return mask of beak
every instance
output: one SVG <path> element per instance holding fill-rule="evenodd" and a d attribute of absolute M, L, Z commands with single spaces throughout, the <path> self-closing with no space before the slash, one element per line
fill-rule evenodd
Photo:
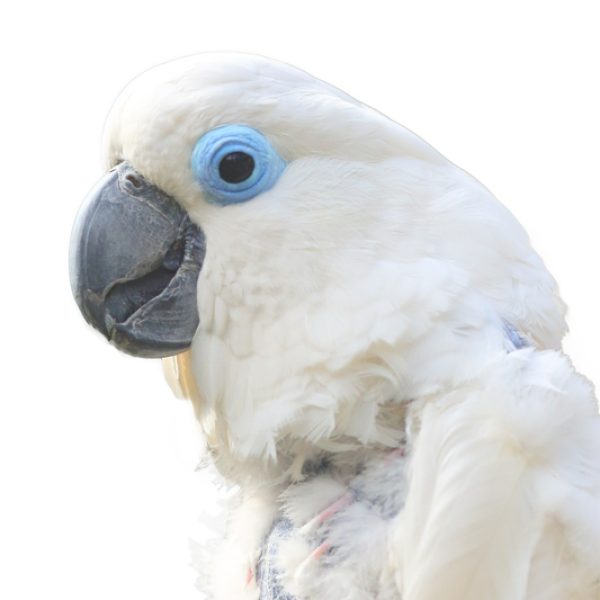
<path fill-rule="evenodd" d="M 129 354 L 144 357 L 163 357 L 176 354 L 188 348 L 199 323 L 197 305 L 197 281 L 205 253 L 205 239 L 202 231 L 191 222 L 186 212 L 170 197 L 142 177 L 125 161 L 106 174 L 87 197 L 75 221 L 70 244 L 70 277 L 74 297 L 85 319 L 119 349 Z"/>

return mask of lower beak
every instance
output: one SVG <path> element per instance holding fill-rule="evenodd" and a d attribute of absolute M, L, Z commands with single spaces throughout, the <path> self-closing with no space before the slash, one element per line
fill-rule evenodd
<path fill-rule="evenodd" d="M 70 255 L 71 286 L 77 303 L 85 319 L 122 351 L 142 357 L 166 357 L 187 349 L 198 326 L 197 281 L 205 253 L 205 236 L 190 220 L 186 212 L 170 197 L 139 175 L 128 163 L 124 162 L 106 174 L 86 199 L 77 217 L 71 238 Z"/>

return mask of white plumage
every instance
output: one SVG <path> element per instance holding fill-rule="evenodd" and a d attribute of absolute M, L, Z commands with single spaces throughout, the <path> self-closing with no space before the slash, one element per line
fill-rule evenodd
<path fill-rule="evenodd" d="M 231 518 L 229 534 L 212 569 L 211 593 L 218 599 L 255 598 L 266 536 L 278 518 L 292 524 L 274 557 L 282 586 L 298 600 L 328 598 L 394 600 L 592 600 L 600 598 L 600 422 L 591 386 L 575 372 L 559 348 L 565 329 L 563 306 L 553 280 L 515 219 L 483 186 L 406 129 L 331 86 L 289 66 L 251 55 L 220 54 L 191 57 L 154 68 L 132 82 L 117 102 L 107 124 L 108 165 L 124 159 L 179 202 L 206 234 L 207 251 L 198 286 L 200 325 L 192 346 L 193 375 L 199 392 L 195 406 L 221 476 L 240 487 L 238 508 Z M 262 132 L 288 164 L 275 186 L 250 201 L 223 207 L 207 202 L 193 175 L 188 159 L 198 138 L 216 126 L 241 122 Z M 513 348 L 507 334 L 507 325 L 528 340 L 528 347 Z M 333 502 L 334 509 L 313 520 Z"/>

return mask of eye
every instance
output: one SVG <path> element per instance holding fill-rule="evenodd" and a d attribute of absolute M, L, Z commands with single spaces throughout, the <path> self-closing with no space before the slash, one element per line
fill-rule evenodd
<path fill-rule="evenodd" d="M 193 172 L 207 198 L 210 202 L 223 205 L 244 202 L 269 189 L 274 185 L 284 169 L 286 164 L 263 134 L 253 128 L 243 125 L 225 125 L 209 131 L 198 140 L 192 153 L 191 164 Z"/>
<path fill-rule="evenodd" d="M 232 183 L 239 183 L 246 180 L 252 175 L 255 167 L 255 162 L 251 155 L 244 152 L 237 151 L 228 154 L 223 157 L 219 164 L 219 172 L 220 176 L 225 182 Z"/>

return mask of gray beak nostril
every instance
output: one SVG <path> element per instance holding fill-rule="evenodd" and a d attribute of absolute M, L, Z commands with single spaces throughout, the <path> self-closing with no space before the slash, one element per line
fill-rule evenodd
<path fill-rule="evenodd" d="M 138 189 L 142 187 L 142 184 L 140 180 L 136 178 L 133 174 L 129 173 L 125 178 L 134 188 Z"/>

